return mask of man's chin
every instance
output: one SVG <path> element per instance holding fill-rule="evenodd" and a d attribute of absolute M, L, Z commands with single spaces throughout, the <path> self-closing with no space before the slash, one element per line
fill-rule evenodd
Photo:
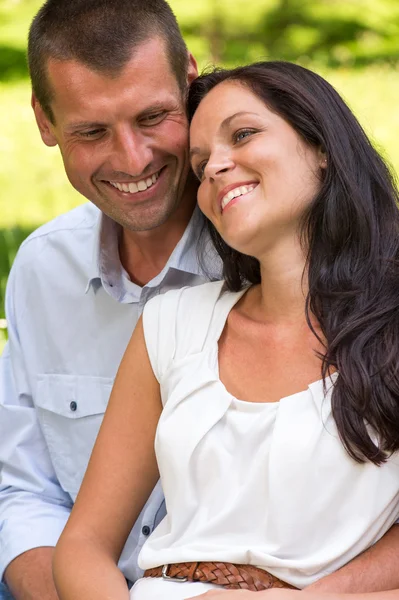
<path fill-rule="evenodd" d="M 136 206 L 135 210 L 125 211 L 106 210 L 104 207 L 99 207 L 107 216 L 129 231 L 138 232 L 151 231 L 163 225 L 168 221 L 175 211 L 176 207 L 170 207 L 163 210 L 154 210 L 154 206 L 148 207 L 141 206 L 143 207 Z"/>

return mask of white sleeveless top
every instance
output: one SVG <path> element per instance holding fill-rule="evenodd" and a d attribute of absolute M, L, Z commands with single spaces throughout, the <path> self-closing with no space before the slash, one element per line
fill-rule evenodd
<path fill-rule="evenodd" d="M 331 412 L 330 400 L 333 381 L 329 380 L 325 396 L 322 381 L 312 383 L 304 390 L 273 403 L 253 403 L 236 399 L 226 390 L 218 375 L 218 342 L 230 310 L 243 294 L 224 291 L 222 281 L 168 292 L 149 301 L 143 313 L 144 333 L 152 368 L 160 384 L 163 407 L 156 434 L 155 448 L 166 501 L 167 515 L 143 546 L 138 563 L 144 569 L 170 563 L 193 561 L 224 561 L 256 565 L 300 589 L 339 568 L 377 541 L 399 517 L 399 455 L 395 455 L 380 468 L 370 463 L 359 464 L 351 459 L 341 444 Z"/>

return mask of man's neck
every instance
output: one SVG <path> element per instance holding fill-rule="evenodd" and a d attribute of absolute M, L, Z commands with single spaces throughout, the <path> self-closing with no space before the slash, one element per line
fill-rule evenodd
<path fill-rule="evenodd" d="M 176 246 L 180 240 L 191 218 L 195 203 L 185 200 L 183 206 L 178 208 L 172 216 L 162 225 L 150 231 L 137 232 L 124 229 L 120 240 L 119 251 L 121 263 L 133 282 L 141 286 L 145 285 L 162 271 Z"/>

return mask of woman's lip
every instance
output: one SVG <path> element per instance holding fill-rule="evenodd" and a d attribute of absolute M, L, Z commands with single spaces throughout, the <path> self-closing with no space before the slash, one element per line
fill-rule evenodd
<path fill-rule="evenodd" d="M 217 197 L 217 202 L 220 208 L 221 208 L 222 201 L 226 194 L 230 191 L 243 186 L 254 185 L 258 185 L 259 181 L 251 180 L 250 181 L 236 182 L 230 184 L 224 188 L 219 193 Z"/>

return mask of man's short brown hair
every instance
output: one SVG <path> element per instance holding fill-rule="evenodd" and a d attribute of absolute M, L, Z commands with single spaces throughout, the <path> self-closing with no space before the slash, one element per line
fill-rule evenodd
<path fill-rule="evenodd" d="M 39 103 L 50 120 L 54 123 L 54 118 L 51 108 L 52 92 L 47 75 L 47 63 L 50 58 L 61 60 L 76 60 L 95 71 L 117 76 L 129 60 L 137 46 L 151 38 L 158 37 L 165 40 L 165 45 L 171 67 L 181 91 L 185 93 L 187 84 L 188 52 L 174 15 L 169 5 L 163 0 L 47 0 L 36 15 L 30 27 L 28 46 L 28 61 L 33 91 Z"/>

